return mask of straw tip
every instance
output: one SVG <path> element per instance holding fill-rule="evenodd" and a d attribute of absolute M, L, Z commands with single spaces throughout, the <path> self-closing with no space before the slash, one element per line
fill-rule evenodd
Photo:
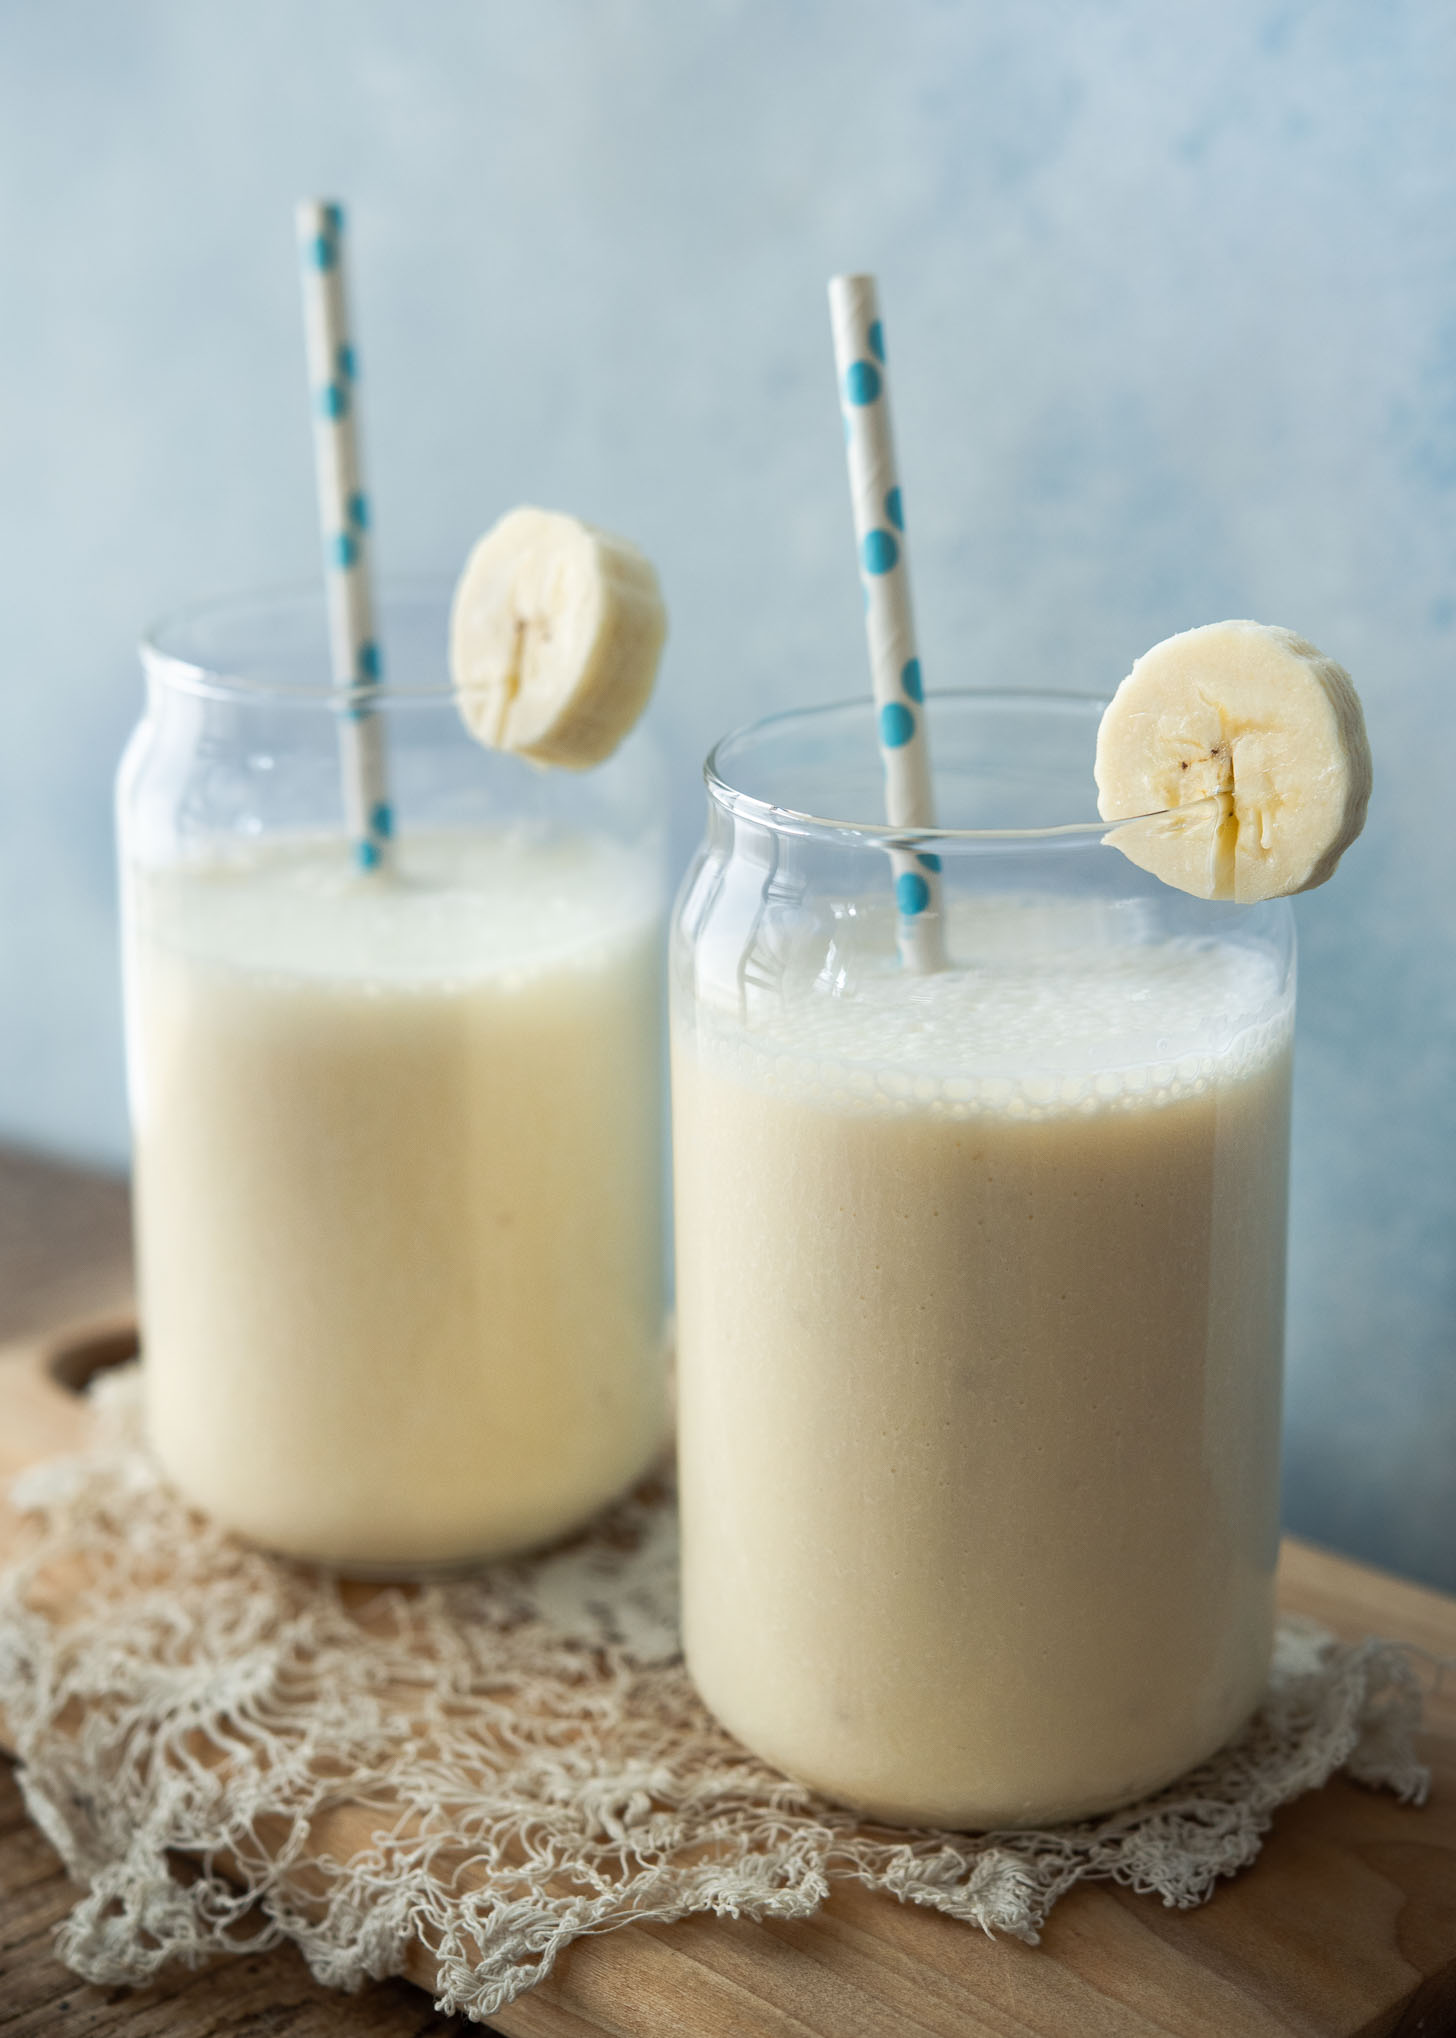
<path fill-rule="evenodd" d="M 877 286 L 873 272 L 845 272 L 830 277 L 828 288 L 831 298 L 843 295 L 858 294 L 868 291 L 872 293 Z"/>
<path fill-rule="evenodd" d="M 336 234 L 343 230 L 345 218 L 343 205 L 336 200 L 318 197 L 298 199 L 295 204 L 295 219 L 301 233 L 312 234 L 323 232 Z"/>

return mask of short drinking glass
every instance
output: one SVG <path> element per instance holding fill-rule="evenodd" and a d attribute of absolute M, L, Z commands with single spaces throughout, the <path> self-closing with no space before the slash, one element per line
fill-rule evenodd
<path fill-rule="evenodd" d="M 708 835 L 680 895 L 671 960 L 685 1649 L 703 1697 L 740 1739 L 799 1779 L 888 1820 L 980 1827 L 1070 1819 L 1140 1797 L 1212 1752 L 1238 1728 L 1262 1693 L 1272 1639 L 1294 946 L 1287 904 L 1242 908 L 1186 897 L 1138 869 L 1103 838 L 1090 769 L 1101 702 L 1066 695 L 944 694 L 930 708 L 943 827 L 917 836 L 863 822 L 879 806 L 879 763 L 870 703 L 781 715 L 723 741 L 708 761 Z M 889 845 L 908 846 L 941 870 L 951 968 L 915 976 L 898 963 Z"/>

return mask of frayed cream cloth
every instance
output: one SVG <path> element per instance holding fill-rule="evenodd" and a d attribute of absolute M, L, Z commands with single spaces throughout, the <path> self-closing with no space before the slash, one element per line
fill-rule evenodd
<path fill-rule="evenodd" d="M 572 1939 L 639 1920 L 668 1921 L 697 1912 L 784 1919 L 813 1913 L 840 1877 L 1032 1942 L 1056 1900 L 1081 1880 L 1102 1877 L 1189 1907 L 1256 1856 L 1275 1809 L 1339 1771 L 1420 1801 L 1428 1781 L 1412 1747 L 1421 1701 L 1410 1652 L 1387 1642 L 1343 1646 L 1303 1623 L 1281 1625 L 1268 1699 L 1240 1740 L 1152 1800 L 1106 1817 L 1054 1830 L 979 1835 L 872 1827 L 758 1762 L 719 1728 L 697 1699 L 677 1653 L 675 1512 L 666 1489 L 644 1490 L 564 1549 L 421 1589 L 356 1586 L 249 1549 L 189 1512 L 161 1480 L 139 1442 L 135 1368 L 99 1382 L 97 1433 L 88 1451 L 27 1473 L 15 1498 L 35 1515 L 33 1545 L 0 1579 L 0 1702 L 18 1750 L 28 1807 L 86 1891 L 60 1932 L 60 1957 L 91 1981 L 141 1983 L 164 1965 L 294 1941 L 320 1981 L 344 1988 L 400 1972 L 412 1941 L 431 1951 L 440 2009 L 483 2019 L 539 1979 Z"/>

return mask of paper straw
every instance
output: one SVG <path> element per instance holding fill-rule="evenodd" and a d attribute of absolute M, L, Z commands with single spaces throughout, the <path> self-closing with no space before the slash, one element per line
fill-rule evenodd
<path fill-rule="evenodd" d="M 866 625 L 878 735 L 884 764 L 887 819 L 892 827 L 933 828 L 935 815 L 920 663 L 916 648 L 904 531 L 903 501 L 894 455 L 882 324 L 872 275 L 839 275 L 830 281 L 829 298 L 857 548 L 866 601 Z M 938 856 L 896 847 L 890 851 L 899 919 L 899 950 L 905 966 L 921 973 L 946 966 Z"/>
<path fill-rule="evenodd" d="M 377 869 L 386 861 L 393 823 L 388 793 L 383 724 L 369 694 L 380 682 L 382 664 L 374 627 L 369 551 L 369 511 L 362 481 L 356 408 L 357 359 L 350 335 L 345 278 L 343 211 L 338 204 L 308 199 L 296 207 L 319 512 L 323 543 L 333 679 L 349 698 L 340 722 L 340 749 L 346 818 L 354 859 L 362 870 Z"/>

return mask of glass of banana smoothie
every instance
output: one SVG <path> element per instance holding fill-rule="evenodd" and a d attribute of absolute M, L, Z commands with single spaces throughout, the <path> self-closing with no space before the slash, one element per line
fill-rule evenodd
<path fill-rule="evenodd" d="M 1021 692 L 941 694 L 931 704 L 941 827 L 919 835 L 862 821 L 881 809 L 880 763 L 870 702 L 785 714 L 725 739 L 708 760 L 708 835 L 679 898 L 671 962 L 685 1644 L 691 1672 L 712 1710 L 750 1747 L 802 1781 L 887 1820 L 985 1828 L 1073 1818 L 1138 1798 L 1218 1748 L 1256 1705 L 1271 1651 L 1295 944 L 1285 901 L 1243 906 L 1190 897 L 1150 876 L 1105 838 L 1092 772 L 1101 701 Z M 949 967 L 915 976 L 899 964 L 889 850 L 939 869 Z"/>
<path fill-rule="evenodd" d="M 237 1531 L 279 1551 L 367 1571 L 418 1570 L 517 1549 L 568 1530 L 632 1482 L 662 1446 L 665 1422 L 660 1224 L 659 951 L 663 888 L 656 764 L 639 736 L 592 772 L 543 771 L 471 739 L 447 677 L 448 586 L 386 584 L 380 615 L 390 663 L 369 704 L 385 731 L 394 827 L 387 868 L 358 869 L 340 823 L 338 720 L 321 590 L 215 605 L 175 616 L 144 644 L 148 707 L 123 763 L 119 796 L 129 1070 L 148 1430 L 165 1468 L 187 1495 Z"/>

